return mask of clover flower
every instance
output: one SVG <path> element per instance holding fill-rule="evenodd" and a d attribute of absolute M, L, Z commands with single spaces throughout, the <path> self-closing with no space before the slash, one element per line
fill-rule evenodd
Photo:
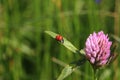
<path fill-rule="evenodd" d="M 91 35 L 87 38 L 85 46 L 85 51 L 86 55 L 85 53 L 86 57 L 93 66 L 100 67 L 105 65 L 105 63 L 106 65 L 110 57 L 110 48 L 112 44 L 111 40 L 110 42 L 107 34 L 106 36 L 103 31 L 101 31 L 97 33 L 94 32 L 93 34 L 89 34 Z"/>

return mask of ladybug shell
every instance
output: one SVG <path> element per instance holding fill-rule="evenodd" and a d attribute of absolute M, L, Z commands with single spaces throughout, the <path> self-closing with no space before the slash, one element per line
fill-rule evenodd
<path fill-rule="evenodd" d="M 63 42 L 63 37 L 61 35 L 57 35 L 55 39 L 58 41 L 62 42 L 63 44 L 64 40 Z"/>

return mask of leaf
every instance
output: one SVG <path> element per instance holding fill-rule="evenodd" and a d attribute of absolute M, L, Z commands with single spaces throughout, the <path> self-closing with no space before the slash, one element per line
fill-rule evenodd
<path fill-rule="evenodd" d="M 78 49 L 69 41 L 65 38 L 63 36 L 64 43 L 61 43 L 61 44 L 71 51 L 75 53 L 80 53 Z M 55 38 L 58 34 L 55 33 L 50 31 L 45 31 L 45 33 L 49 34 L 51 37 L 55 39 Z"/>
<path fill-rule="evenodd" d="M 53 38 L 55 38 L 58 34 L 55 33 L 51 31 L 46 31 L 44 32 L 48 34 Z"/>
<path fill-rule="evenodd" d="M 62 80 L 71 74 L 74 70 L 72 67 L 72 66 L 67 65 L 62 71 L 60 75 L 57 80 Z"/>
<path fill-rule="evenodd" d="M 120 43 L 120 38 L 114 35 L 112 35 L 113 38 Z"/>
<path fill-rule="evenodd" d="M 85 55 L 85 52 L 82 48 L 80 51 L 81 54 Z"/>
<path fill-rule="evenodd" d="M 86 58 L 82 58 L 84 59 L 81 59 L 71 62 L 71 64 L 75 64 L 76 66 L 80 66 L 84 64 L 85 63 L 87 59 Z"/>

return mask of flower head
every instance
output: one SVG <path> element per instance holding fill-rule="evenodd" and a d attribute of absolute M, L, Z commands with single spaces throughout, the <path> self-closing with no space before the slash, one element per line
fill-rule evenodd
<path fill-rule="evenodd" d="M 103 31 L 101 31 L 97 33 L 94 32 L 93 34 L 89 34 L 91 35 L 87 38 L 85 46 L 85 50 L 86 56 L 90 63 L 95 66 L 104 66 L 108 61 L 110 57 L 110 48 L 112 44 L 111 40 L 110 42 L 107 34 L 106 36 Z"/>

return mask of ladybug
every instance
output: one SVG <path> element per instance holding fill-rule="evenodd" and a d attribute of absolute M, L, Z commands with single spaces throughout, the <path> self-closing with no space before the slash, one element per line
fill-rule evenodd
<path fill-rule="evenodd" d="M 60 42 L 63 43 L 64 43 L 63 37 L 61 35 L 57 35 L 55 39 Z"/>

